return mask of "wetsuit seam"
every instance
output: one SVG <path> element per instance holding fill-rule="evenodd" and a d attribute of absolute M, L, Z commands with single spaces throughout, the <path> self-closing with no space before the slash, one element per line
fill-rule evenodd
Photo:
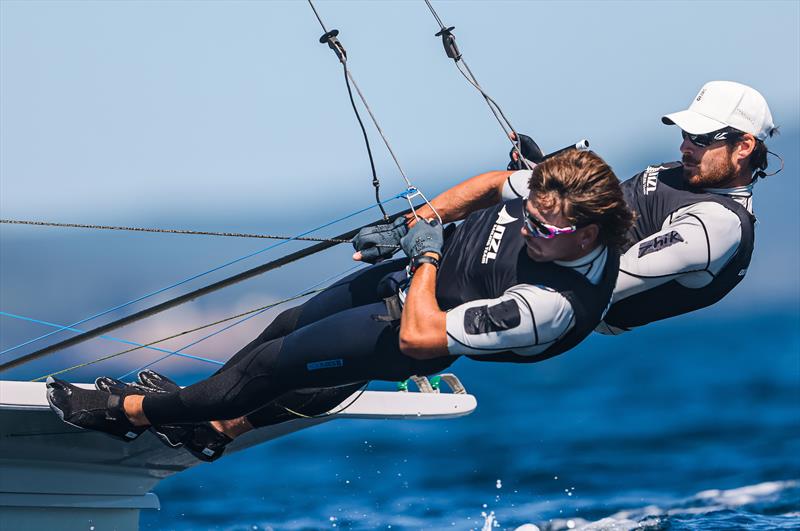
<path fill-rule="evenodd" d="M 674 273 L 659 275 L 639 275 L 625 270 L 620 267 L 620 273 L 624 273 L 628 275 L 636 278 L 649 279 L 664 278 L 669 277 L 675 277 L 686 274 L 693 273 L 702 272 L 706 272 L 714 276 L 711 272 L 706 269 L 700 269 L 684 271 Z"/>
<path fill-rule="evenodd" d="M 547 342 L 516 346 L 507 346 L 500 348 L 486 348 L 469 345 L 461 341 L 450 333 L 448 331 L 446 336 L 450 337 L 454 341 L 466 347 L 474 350 L 489 351 L 497 351 L 501 352 L 515 349 L 519 349 L 530 348 L 530 347 L 544 345 L 558 341 L 561 337 L 555 339 Z"/>
<path fill-rule="evenodd" d="M 508 183 L 511 190 L 518 198 L 522 198 L 523 197 L 514 187 L 511 181 L 511 177 L 510 175 L 507 179 L 507 183 Z"/>
<path fill-rule="evenodd" d="M 710 272 L 709 269 L 711 261 L 710 239 L 708 233 L 707 229 L 704 223 L 700 217 L 694 214 L 688 213 L 687 215 L 696 219 L 700 223 L 705 235 L 706 240 L 707 252 L 707 263 L 704 269 L 702 270 Z M 712 272 L 712 277 L 714 276 Z"/>
<path fill-rule="evenodd" d="M 533 326 L 534 333 L 535 345 L 539 345 L 539 338 L 538 329 L 534 312 L 528 300 L 522 294 L 518 294 L 522 300 L 529 310 Z M 513 290 L 508 290 L 511 291 Z"/>

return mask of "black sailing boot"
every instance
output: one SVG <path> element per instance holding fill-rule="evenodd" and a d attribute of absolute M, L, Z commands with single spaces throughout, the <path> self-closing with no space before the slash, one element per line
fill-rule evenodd
<path fill-rule="evenodd" d="M 180 389 L 176 384 L 175 389 L 167 388 L 157 388 L 138 382 L 127 383 L 112 377 L 103 376 L 95 379 L 95 386 L 98 390 L 107 392 L 120 394 L 124 396 L 135 394 L 144 395 L 163 394 L 176 391 Z M 167 446 L 171 448 L 178 448 L 183 446 L 182 439 L 186 437 L 188 433 L 191 429 L 191 425 L 162 425 L 154 426 L 150 425 L 149 429 L 154 434 Z"/>
<path fill-rule="evenodd" d="M 52 410 L 66 423 L 79 428 L 100 431 L 125 442 L 129 442 L 135 439 L 147 430 L 147 426 L 134 426 L 125 414 L 123 406 L 124 395 L 118 393 L 84 389 L 71 384 L 48 376 L 47 383 L 47 400 Z"/>

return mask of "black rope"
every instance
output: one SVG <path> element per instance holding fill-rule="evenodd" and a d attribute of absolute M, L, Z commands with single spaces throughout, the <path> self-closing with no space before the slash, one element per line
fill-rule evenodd
<path fill-rule="evenodd" d="M 315 7 L 313 3 L 309 0 L 309 4 L 313 11 L 323 30 L 327 35 L 328 31 L 324 24 Z M 338 30 L 337 33 L 338 35 Z"/>
<path fill-rule="evenodd" d="M 347 243 L 347 240 L 340 240 L 324 238 L 270 235 L 230 232 L 199 231 L 195 230 L 150 228 L 85 224 L 53 222 L 26 220 L 22 220 L 0 219 L 0 224 L 30 225 L 35 226 L 108 230 L 127 231 L 154 233 L 164 233 L 190 235 L 197 235 L 231 237 L 285 240 L 311 241 L 322 242 Z"/>
<path fill-rule="evenodd" d="M 319 41 L 323 44 L 327 44 L 336 55 L 342 64 L 345 82 L 350 102 L 361 130 L 365 143 L 373 179 L 371 184 L 374 188 L 376 202 L 380 209 L 385 221 L 389 219 L 380 198 L 380 181 L 377 175 L 373 156 L 368 136 L 361 117 L 356 105 L 352 91 L 351 84 L 351 78 L 347 66 L 347 56 L 346 51 L 338 38 L 339 31 L 335 29 L 328 31 L 312 1 L 307 0 L 321 26 L 324 32 Z"/>
<path fill-rule="evenodd" d="M 198 235 L 228 237 L 266 239 L 307 241 L 341 243 L 348 243 L 351 241 L 345 239 L 271 235 L 245 233 L 227 232 L 201 231 L 194 230 L 150 228 L 119 226 L 112 226 L 85 224 L 21 220 L 0 219 L 0 224 L 9 224 L 66 228 L 76 228 L 125 231 L 153 233 L 163 233 L 187 235 Z M 375 246 L 384 247 L 397 247 L 395 246 L 378 244 Z"/>
<path fill-rule="evenodd" d="M 372 184 L 374 188 L 375 195 L 375 199 L 380 209 L 385 221 L 388 221 L 388 216 L 380 198 L 380 182 L 377 175 L 372 152 L 368 136 L 354 100 L 347 70 L 346 63 L 342 62 L 345 81 L 351 105 L 356 117 L 364 139 L 367 151 L 373 179 Z"/>

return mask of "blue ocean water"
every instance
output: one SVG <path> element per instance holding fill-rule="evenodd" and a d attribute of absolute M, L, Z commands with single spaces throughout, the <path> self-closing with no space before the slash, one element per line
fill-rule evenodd
<path fill-rule="evenodd" d="M 445 421 L 333 421 L 192 469 L 162 482 L 157 489 L 162 509 L 142 513 L 142 529 L 296 530 L 317 529 L 501 529 L 554 530 L 569 529 L 602 530 L 645 529 L 657 530 L 800 529 L 800 312 L 795 305 L 776 309 L 753 308 L 735 313 L 699 312 L 616 337 L 593 336 L 575 350 L 544 363 L 522 366 L 459 361 L 453 368 L 479 403 L 471 416 Z"/>

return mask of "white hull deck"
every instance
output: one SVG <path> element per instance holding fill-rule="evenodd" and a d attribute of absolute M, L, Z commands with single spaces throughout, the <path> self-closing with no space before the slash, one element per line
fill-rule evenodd
<path fill-rule="evenodd" d="M 82 531 L 112 529 L 120 531 L 137 529 L 141 509 L 159 509 L 159 499 L 151 491 L 162 479 L 201 463 L 185 450 L 167 448 L 149 431 L 130 443 L 121 442 L 99 433 L 77 429 L 62 422 L 50 409 L 45 399 L 45 383 L 0 381 L 0 520 L 0 530 L 76 529 Z M 228 447 L 227 454 L 332 420 L 349 418 L 370 419 L 445 419 L 468 415 L 477 407 L 477 400 L 455 384 L 455 393 L 366 391 L 349 407 L 340 413 L 320 418 L 295 420 L 253 431 L 239 438 Z"/>

